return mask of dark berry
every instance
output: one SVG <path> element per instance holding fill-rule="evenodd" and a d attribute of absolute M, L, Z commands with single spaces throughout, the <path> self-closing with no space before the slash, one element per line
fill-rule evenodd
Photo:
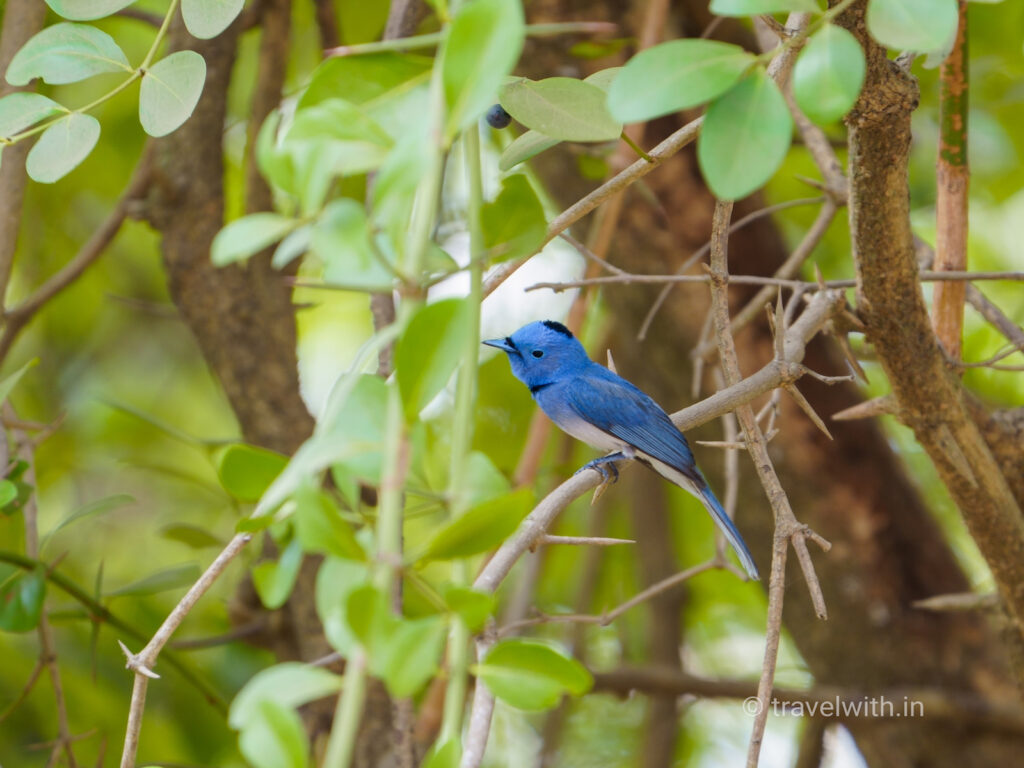
<path fill-rule="evenodd" d="M 486 114 L 486 121 L 492 128 L 499 129 L 507 128 L 511 121 L 511 115 L 499 104 L 495 104 L 490 108 Z"/>

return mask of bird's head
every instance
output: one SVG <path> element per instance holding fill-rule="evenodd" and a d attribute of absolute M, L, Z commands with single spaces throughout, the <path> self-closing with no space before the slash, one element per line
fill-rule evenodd
<path fill-rule="evenodd" d="M 514 375 L 529 387 L 551 383 L 561 378 L 575 374 L 590 361 L 582 345 L 564 325 L 555 321 L 547 320 L 530 323 L 503 339 L 484 340 L 484 344 L 503 350 L 507 354 Z"/>

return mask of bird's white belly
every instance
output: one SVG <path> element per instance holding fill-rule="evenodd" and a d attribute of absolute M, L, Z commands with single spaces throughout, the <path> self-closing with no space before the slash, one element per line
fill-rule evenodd
<path fill-rule="evenodd" d="M 558 426 L 573 437 L 601 451 L 609 452 L 620 451 L 628 447 L 627 443 L 612 436 L 582 419 L 560 420 Z"/>

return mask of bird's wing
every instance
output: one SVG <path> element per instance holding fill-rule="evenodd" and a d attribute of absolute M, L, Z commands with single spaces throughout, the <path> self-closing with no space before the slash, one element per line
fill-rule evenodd
<path fill-rule="evenodd" d="M 674 425 L 661 407 L 635 386 L 610 371 L 595 366 L 598 371 L 593 375 L 576 376 L 565 386 L 564 394 L 572 411 L 589 423 L 638 449 L 642 452 L 676 469 L 701 484 L 705 482 L 696 468 L 693 455 L 685 438 Z"/>

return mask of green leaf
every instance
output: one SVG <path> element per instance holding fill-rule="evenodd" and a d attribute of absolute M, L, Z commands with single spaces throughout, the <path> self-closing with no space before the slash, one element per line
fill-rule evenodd
<path fill-rule="evenodd" d="M 334 555 L 344 559 L 366 560 L 366 554 L 359 544 L 351 527 L 342 517 L 340 511 L 327 493 L 310 484 L 302 487 L 293 494 L 293 499 L 296 503 L 295 521 L 297 536 L 306 552 Z"/>
<path fill-rule="evenodd" d="M 554 77 L 536 82 L 523 78 L 504 85 L 499 92 L 500 101 L 505 110 L 526 127 L 540 132 L 549 137 L 570 141 L 606 141 L 619 138 L 623 125 L 611 116 L 606 105 L 606 92 L 596 85 L 568 77 Z"/>
<path fill-rule="evenodd" d="M 387 156 L 393 144 L 391 136 L 359 107 L 343 99 L 333 98 L 299 111 L 283 140 L 285 146 L 298 142 L 315 142 L 320 151 L 319 162 L 329 164 L 335 173 L 347 175 L 361 174 L 379 168 Z"/>
<path fill-rule="evenodd" d="M 209 39 L 215 37 L 225 30 L 240 13 L 244 5 L 244 0 L 181 0 L 181 12 L 186 28 L 192 36 L 201 39 Z"/>
<path fill-rule="evenodd" d="M 336 385 L 312 436 L 299 448 L 285 469 L 272 484 L 260 501 L 254 515 L 263 515 L 273 510 L 286 499 L 303 483 L 315 477 L 328 466 L 357 457 L 364 459 L 379 455 L 383 439 L 383 426 L 385 422 L 387 386 L 380 377 L 368 374 L 350 377 Z"/>
<path fill-rule="evenodd" d="M 420 308 L 411 319 L 405 331 L 397 342 L 394 357 L 397 382 L 402 398 L 406 419 L 410 422 L 414 421 L 422 409 L 445 387 L 459 363 L 468 324 L 465 315 L 470 309 L 464 299 L 446 299 Z"/>
<path fill-rule="evenodd" d="M 499 642 L 475 669 L 475 674 L 484 681 L 494 695 L 514 707 L 529 711 L 545 710 L 556 706 L 564 694 L 583 695 L 593 686 L 593 677 L 580 663 L 541 641 L 526 639 L 513 639 Z"/>
<path fill-rule="evenodd" d="M 41 567 L 32 571 L 19 573 L 4 581 L 0 588 L 0 630 L 11 632 L 26 632 L 36 628 L 42 612 L 46 589 L 45 577 Z"/>
<path fill-rule="evenodd" d="M 246 502 L 256 502 L 288 463 L 288 458 L 279 453 L 255 446 L 244 444 L 235 444 L 227 447 L 221 455 L 217 470 L 221 485 L 234 497 Z"/>
<path fill-rule="evenodd" d="M 414 695 L 436 672 L 446 636 L 446 623 L 441 615 L 413 620 L 404 619 L 392 613 L 388 599 L 379 589 L 370 584 L 352 591 L 347 604 L 347 619 L 350 629 L 367 653 L 370 673 L 384 681 L 390 693 L 397 698 Z"/>
<path fill-rule="evenodd" d="M 560 140 L 549 137 L 536 131 L 528 130 L 517 138 L 504 149 L 499 160 L 499 170 L 506 171 L 560 143 Z"/>
<path fill-rule="evenodd" d="M 154 594 L 193 585 L 202 573 L 199 568 L 194 562 L 159 571 L 116 590 L 107 593 L 107 597 L 136 596 L 142 596 Z"/>
<path fill-rule="evenodd" d="M 472 451 L 467 458 L 466 479 L 466 496 L 470 507 L 506 494 L 510 492 L 511 487 L 508 480 L 486 454 L 480 451 Z"/>
<path fill-rule="evenodd" d="M 816 0 L 712 0 L 710 6 L 711 13 L 721 16 L 748 16 L 786 12 L 821 12 Z"/>
<path fill-rule="evenodd" d="M 428 754 L 422 764 L 422 768 L 458 768 L 461 760 L 462 749 L 460 740 L 457 738 L 450 738 L 440 745 L 436 744 Z"/>
<path fill-rule="evenodd" d="M 89 154 L 97 142 L 101 131 L 100 124 L 93 116 L 73 112 L 45 130 L 30 151 L 26 160 L 26 171 L 33 180 L 43 183 L 51 183 L 57 181 L 78 166 Z"/>
<path fill-rule="evenodd" d="M 0 405 L 6 402 L 15 387 L 27 371 L 38 363 L 38 358 L 33 358 L 22 366 L 17 370 L 0 381 Z"/>
<path fill-rule="evenodd" d="M 466 557 L 486 551 L 498 545 L 514 532 L 528 511 L 533 497 L 529 489 L 522 489 L 482 503 L 472 508 L 437 532 L 419 559 L 426 560 L 444 560 Z"/>
<path fill-rule="evenodd" d="M 284 550 L 277 561 L 264 561 L 254 567 L 252 573 L 253 582 L 261 601 L 267 609 L 274 610 L 281 607 L 288 598 L 295 584 L 302 561 L 303 550 L 300 542 L 296 536 Z"/>
<path fill-rule="evenodd" d="M 116 494 L 89 503 L 71 514 L 58 524 L 47 536 L 51 536 L 71 524 L 86 518 L 101 515 L 135 502 L 135 498 L 127 494 Z"/>
<path fill-rule="evenodd" d="M 793 94 L 799 106 L 806 116 L 816 123 L 826 124 L 842 118 L 852 107 L 856 101 L 864 80 L 866 66 L 863 52 L 855 37 L 847 30 L 832 24 L 827 24 L 812 36 L 798 58 L 792 74 Z"/>
<path fill-rule="evenodd" d="M 248 215 L 227 224 L 215 237 L 211 249 L 211 262 L 216 266 L 223 266 L 241 260 L 246 259 L 279 241 L 287 234 L 298 226 L 299 222 L 291 218 L 274 213 L 263 212 Z"/>
<path fill-rule="evenodd" d="M 484 244 L 491 259 L 503 260 L 523 258 L 531 255 L 540 249 L 547 237 L 547 222 L 541 202 L 526 176 L 522 174 L 516 174 L 503 179 L 501 191 L 494 201 L 487 203 L 482 207 L 481 216 Z"/>
<path fill-rule="evenodd" d="M 448 585 L 442 588 L 442 596 L 448 609 L 459 616 L 468 629 L 474 633 L 480 630 L 488 618 L 495 612 L 495 599 L 494 595 L 477 591 L 470 588 L 456 585 Z"/>
<path fill-rule="evenodd" d="M 735 84 L 754 60 L 754 56 L 735 45 L 703 39 L 687 39 L 667 42 L 642 51 L 629 61 L 611 84 L 608 93 L 608 108 L 616 118 L 626 123 L 643 121 L 701 104 L 723 94 Z"/>
<path fill-rule="evenodd" d="M 259 718 L 258 710 L 261 702 L 270 701 L 286 709 L 291 709 L 336 693 L 342 688 L 343 678 L 324 669 L 299 662 L 285 662 L 256 673 L 236 695 L 229 708 L 229 725 L 236 730 L 247 728 Z"/>
<path fill-rule="evenodd" d="M 76 82 L 101 73 L 110 72 L 133 72 L 125 55 L 111 36 L 92 26 L 64 22 L 45 28 L 33 37 L 16 53 L 7 69 L 6 78 L 11 85 L 19 86 L 28 84 L 33 78 L 39 77 L 49 84 L 64 84 Z"/>
<path fill-rule="evenodd" d="M 393 275 L 381 262 L 370 240 L 370 229 L 363 206 L 351 198 L 340 198 L 329 203 L 313 225 L 309 250 L 325 263 L 324 278 L 326 282 L 357 289 L 372 290 L 388 289 L 394 279 Z"/>
<path fill-rule="evenodd" d="M 200 526 L 182 523 L 175 523 L 163 527 L 159 531 L 159 535 L 167 539 L 179 542 L 193 549 L 222 548 L 227 544 L 221 539 Z"/>
<path fill-rule="evenodd" d="M 447 37 L 441 49 L 443 87 L 448 108 L 446 136 L 451 137 L 465 127 L 474 123 L 496 100 L 498 89 L 519 58 L 525 34 L 525 28 L 520 0 L 475 0 L 461 5 L 449 28 Z"/>
<path fill-rule="evenodd" d="M 342 98 L 355 105 L 360 105 L 382 96 L 403 84 L 430 71 L 431 59 L 421 56 L 393 53 L 381 53 L 356 56 L 327 58 L 314 72 L 309 85 L 296 106 L 299 112 L 318 103 L 334 98 Z"/>
<path fill-rule="evenodd" d="M 61 113 L 66 113 L 68 110 L 56 102 L 40 94 L 32 92 L 15 92 L 0 98 L 0 137 L 9 138 L 45 119 Z"/>
<path fill-rule="evenodd" d="M 18 498 L 18 488 L 16 484 L 5 478 L 0 480 L 0 507 L 4 507 L 13 501 Z"/>
<path fill-rule="evenodd" d="M 719 199 L 732 200 L 742 198 L 762 186 L 776 171 L 785 157 L 791 141 L 792 121 L 784 99 L 774 81 L 761 69 L 757 69 L 731 90 L 709 106 L 698 142 L 697 151 L 700 167 L 711 190 Z"/>
<path fill-rule="evenodd" d="M 610 67 L 596 72 L 584 78 L 584 82 L 599 87 L 607 93 L 611 85 L 618 76 L 623 67 Z"/>
<path fill-rule="evenodd" d="M 325 636 L 332 647 L 347 658 L 358 643 L 349 626 L 347 618 L 348 599 L 354 591 L 368 583 L 370 572 L 366 563 L 353 560 L 327 557 L 320 566 L 317 575 L 315 587 L 315 603 L 318 616 L 324 628 Z"/>
<path fill-rule="evenodd" d="M 88 21 L 102 18 L 113 14 L 133 4 L 136 0 L 46 0 L 47 5 L 56 13 L 66 19 L 74 21 Z"/>
<path fill-rule="evenodd" d="M 957 0 L 869 0 L 866 16 L 868 31 L 881 44 L 889 48 L 927 53 L 944 49 L 955 35 L 958 24 L 958 9 Z"/>
<path fill-rule="evenodd" d="M 262 700 L 257 704 L 252 720 L 241 732 L 239 738 L 239 748 L 243 756 L 256 768 L 307 768 L 309 747 L 307 736 L 300 717 L 296 711 L 269 700 Z"/>
<path fill-rule="evenodd" d="M 279 244 L 273 253 L 271 265 L 276 269 L 282 269 L 310 249 L 312 226 L 304 225 L 288 234 Z"/>
<path fill-rule="evenodd" d="M 154 137 L 165 136 L 180 127 L 192 114 L 201 95 L 206 77 L 206 64 L 204 58 L 194 51 L 182 50 L 171 54 L 157 62 L 144 72 L 140 89 L 139 106 L 139 120 L 145 132 Z"/>

